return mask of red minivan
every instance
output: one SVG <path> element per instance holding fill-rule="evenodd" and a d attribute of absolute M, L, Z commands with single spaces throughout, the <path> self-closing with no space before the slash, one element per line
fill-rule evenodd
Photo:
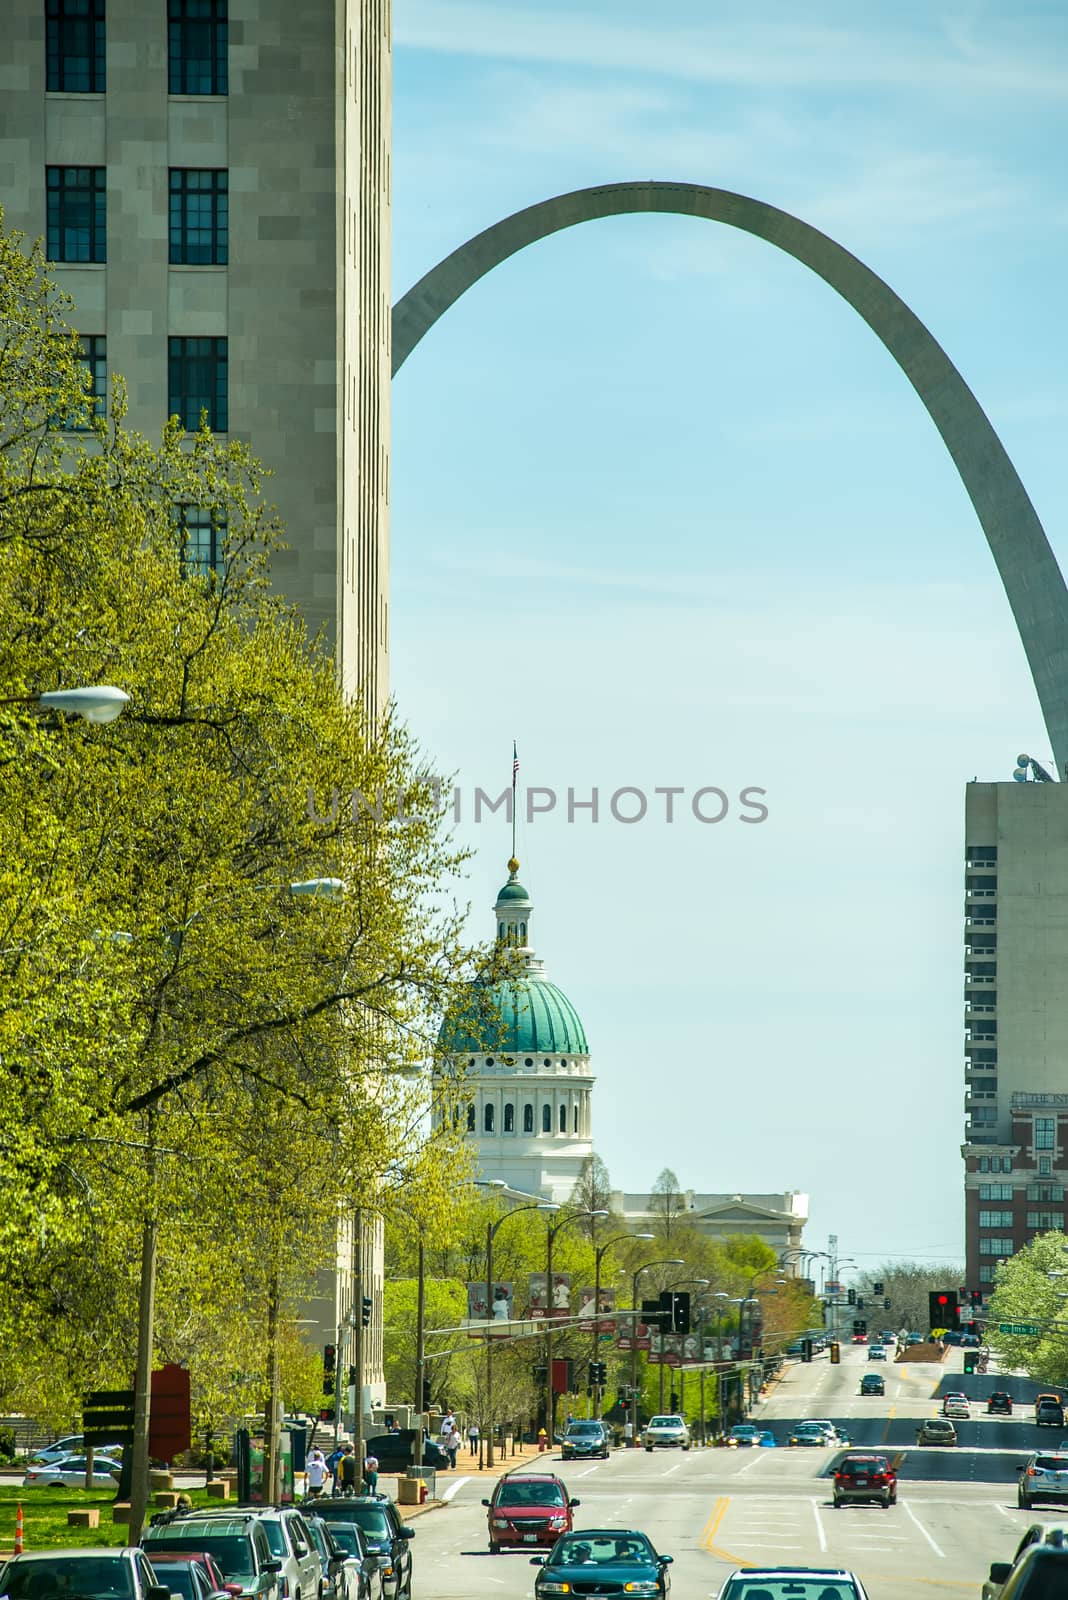
<path fill-rule="evenodd" d="M 553 1474 L 509 1474 L 499 1480 L 492 1497 L 481 1502 L 488 1508 L 489 1551 L 495 1554 L 508 1547 L 548 1548 L 552 1546 L 563 1533 L 572 1531 L 572 1512 L 581 1502 L 570 1498 L 563 1482 Z"/>

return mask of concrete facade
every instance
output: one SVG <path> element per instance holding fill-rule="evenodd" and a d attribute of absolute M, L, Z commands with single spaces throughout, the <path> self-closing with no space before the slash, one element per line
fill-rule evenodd
<path fill-rule="evenodd" d="M 795 1191 L 772 1194 L 735 1194 L 701 1193 L 690 1190 L 683 1194 L 678 1221 L 711 1239 L 724 1240 L 729 1237 L 752 1237 L 761 1239 L 778 1252 L 803 1248 L 802 1233 L 808 1220 L 809 1206 L 808 1195 Z M 659 1217 L 653 1194 L 613 1191 L 608 1205 L 631 1232 L 654 1227 Z M 783 1269 L 787 1276 L 798 1276 L 799 1263 L 790 1261 Z"/>
<path fill-rule="evenodd" d="M 106 338 L 107 374 L 122 374 L 128 385 L 131 427 L 157 436 L 168 412 L 168 338 L 176 335 L 227 340 L 229 434 L 246 442 L 274 475 L 266 487 L 284 522 L 290 547 L 275 562 L 275 582 L 336 654 L 342 682 L 377 711 L 387 696 L 390 329 L 390 0 L 228 0 L 228 93 L 169 95 L 167 0 L 107 0 L 105 93 L 50 92 L 47 88 L 44 0 L 10 0 L 4 9 L 5 49 L 0 75 L 0 194 L 6 222 L 34 240 L 46 232 L 46 167 L 92 166 L 106 169 L 106 262 L 56 263 L 54 279 L 74 299 L 77 331 Z M 169 263 L 169 170 L 218 169 L 228 177 L 229 250 L 223 266 Z"/>
<path fill-rule="evenodd" d="M 938 430 L 960 476 L 990 546 L 1023 643 L 1060 773 L 1068 779 L 1068 590 L 1032 504 L 998 436 L 966 382 L 924 325 L 889 286 L 845 248 L 797 217 L 750 197 L 704 185 L 648 181 L 604 185 L 559 195 L 514 213 L 466 242 L 430 270 L 398 301 L 393 314 L 393 368 L 394 374 L 441 315 L 488 272 L 520 250 L 556 232 L 581 223 L 624 214 L 663 213 L 694 216 L 732 226 L 764 239 L 820 275 L 867 323 L 906 375 Z"/>
<path fill-rule="evenodd" d="M 965 1140 L 966 1253 L 968 1286 L 989 1290 L 998 1260 L 1011 1255 L 1039 1233 L 1065 1226 L 1064 1186 L 1068 1178 L 1068 997 L 1063 976 L 1068 968 L 1068 784 L 1033 782 L 975 783 L 967 786 L 965 812 Z"/>

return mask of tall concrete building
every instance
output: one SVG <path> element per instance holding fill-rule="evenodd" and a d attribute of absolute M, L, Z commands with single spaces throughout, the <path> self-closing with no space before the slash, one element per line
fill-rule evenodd
<path fill-rule="evenodd" d="M 1064 1227 L 1068 1145 L 1068 785 L 1050 782 L 975 783 L 967 787 L 965 815 L 965 1141 L 966 1254 L 968 1286 L 989 1292 L 998 1260 L 1010 1256 L 1038 1233 Z"/>
<path fill-rule="evenodd" d="M 276 584 L 335 650 L 342 682 L 378 709 L 387 691 L 390 323 L 390 0 L 105 0 L 6 0 L 0 85 L 0 195 L 7 225 L 44 240 L 56 279 L 75 301 L 75 321 L 101 397 L 112 372 L 128 382 L 131 426 L 154 437 L 170 413 L 196 428 L 202 407 L 216 432 L 245 441 L 275 475 L 267 487 L 286 527 L 290 549 L 275 562 Z M 197 524 L 188 528 L 192 558 L 211 562 L 219 530 Z"/>
<path fill-rule="evenodd" d="M 153 438 L 173 413 L 194 430 L 203 409 L 215 433 L 244 441 L 274 474 L 266 488 L 287 530 L 288 549 L 274 561 L 275 584 L 335 653 L 341 682 L 376 714 L 387 696 L 389 446 L 391 0 L 5 0 L 0 61 L 0 196 L 6 225 L 44 242 L 53 277 L 75 302 L 74 319 L 101 406 L 113 373 L 128 383 L 129 425 Z M 380 1222 L 367 1213 L 357 1240 L 348 1226 L 338 1236 L 336 1261 L 312 1307 L 321 1340 L 342 1343 L 339 1365 L 350 1360 L 354 1301 L 368 1295 L 375 1309 L 365 1341 L 365 1409 L 382 1398 L 382 1235 Z M 204 567 L 216 561 L 220 529 L 186 510 L 187 558 Z"/>

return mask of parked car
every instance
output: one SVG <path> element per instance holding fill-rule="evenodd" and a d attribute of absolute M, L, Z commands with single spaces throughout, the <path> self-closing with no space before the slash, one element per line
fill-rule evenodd
<path fill-rule="evenodd" d="M 654 1415 L 644 1429 L 642 1435 L 642 1444 L 646 1451 L 650 1452 L 657 1448 L 680 1447 L 687 1452 L 691 1447 L 691 1438 L 689 1429 L 684 1419 L 678 1415 Z"/>
<path fill-rule="evenodd" d="M 365 1454 L 378 1457 L 381 1472 L 391 1473 L 403 1471 L 415 1463 L 415 1429 L 400 1429 L 392 1432 L 375 1436 L 365 1441 Z M 449 1467 L 449 1459 L 445 1451 L 432 1439 L 424 1438 L 422 1460 L 424 1466 L 445 1469 Z"/>
<path fill-rule="evenodd" d="M 374 1497 L 352 1496 L 320 1499 L 315 1502 L 316 1514 L 328 1522 L 355 1523 L 360 1529 L 369 1552 L 376 1555 L 389 1557 L 388 1564 L 382 1568 L 383 1592 L 387 1600 L 411 1600 L 412 1562 L 410 1543 L 416 1531 L 403 1522 L 396 1506 L 391 1502 Z"/>
<path fill-rule="evenodd" d="M 564 1594 L 643 1595 L 665 1600 L 670 1587 L 669 1567 L 673 1558 L 657 1552 L 645 1534 L 634 1530 L 609 1529 L 605 1530 L 586 1530 L 561 1537 L 548 1557 L 534 1557 L 531 1563 L 541 1568 L 535 1581 L 535 1600 L 544 1600 Z"/>
<path fill-rule="evenodd" d="M 833 1485 L 833 1503 L 835 1508 L 850 1503 L 866 1503 L 874 1501 L 887 1508 L 897 1503 L 897 1478 L 895 1470 L 885 1456 L 873 1454 L 856 1454 L 845 1456 L 835 1469 Z"/>
<path fill-rule="evenodd" d="M 142 1535 L 142 1545 L 150 1560 L 154 1550 L 207 1552 L 214 1557 L 227 1582 L 239 1585 L 241 1600 L 279 1600 L 282 1562 L 272 1554 L 259 1510 L 211 1510 L 164 1514 L 155 1517 Z"/>
<path fill-rule="evenodd" d="M 158 1579 L 143 1551 L 135 1547 L 88 1547 L 75 1550 L 45 1550 L 21 1553 L 7 1558 L 0 1567 L 0 1594 L 11 1600 L 40 1600 L 40 1596 L 82 1596 L 119 1595 L 131 1600 L 171 1600 L 171 1590 Z"/>
<path fill-rule="evenodd" d="M 1019 1474 L 1018 1493 L 1018 1505 L 1025 1510 L 1040 1502 L 1055 1503 L 1068 1502 L 1068 1452 L 1036 1452 L 1017 1468 Z"/>
<path fill-rule="evenodd" d="M 610 1452 L 610 1434 L 607 1426 L 598 1420 L 576 1420 L 566 1428 L 561 1445 L 561 1452 L 563 1460 L 599 1457 L 607 1459 Z"/>
<path fill-rule="evenodd" d="M 768 1600 L 819 1600 L 828 1593 L 836 1595 L 839 1600 L 868 1600 L 864 1587 L 855 1574 L 846 1569 L 826 1569 L 792 1566 L 767 1568 L 753 1567 L 738 1570 L 731 1574 L 719 1592 L 718 1600 L 757 1600 L 758 1595 Z"/>
<path fill-rule="evenodd" d="M 57 1460 L 28 1466 L 22 1486 L 26 1488 L 43 1487 L 63 1487 L 81 1489 L 87 1488 L 87 1457 L 83 1455 L 68 1455 Z M 95 1487 L 106 1487 L 109 1478 L 117 1482 L 121 1469 L 121 1463 L 116 1459 L 103 1455 L 94 1455 L 93 1472 Z"/>
<path fill-rule="evenodd" d="M 30 1458 L 30 1464 L 55 1461 L 69 1455 L 84 1454 L 84 1437 L 81 1433 L 62 1437 L 40 1451 L 34 1452 Z"/>
<path fill-rule="evenodd" d="M 554 1546 L 559 1538 L 573 1528 L 573 1511 L 581 1502 L 570 1497 L 564 1483 L 554 1474 L 516 1474 L 507 1474 L 499 1480 L 491 1498 L 482 1500 L 487 1509 L 488 1547 L 493 1555 L 506 1548 L 528 1546 Z"/>
<path fill-rule="evenodd" d="M 355 1600 L 382 1600 L 386 1572 L 392 1569 L 392 1556 L 372 1552 L 361 1529 L 356 1523 L 334 1520 L 329 1526 L 320 1521 L 317 1526 L 332 1539 L 341 1555 L 345 1571 L 345 1577 Z M 314 1517 L 309 1520 L 309 1524 L 317 1522 Z"/>
<path fill-rule="evenodd" d="M 303 1509 L 311 1540 L 319 1555 L 323 1576 L 323 1600 L 366 1600 L 361 1591 L 359 1567 L 338 1541 L 330 1526 L 315 1515 L 314 1507 L 306 1504 Z"/>
<path fill-rule="evenodd" d="M 159 1581 L 167 1586 L 175 1600 L 231 1600 L 241 1592 L 239 1584 L 228 1584 L 212 1556 L 208 1552 L 184 1553 L 155 1551 L 152 1556 L 151 1565 Z"/>
<path fill-rule="evenodd" d="M 1004 1391 L 994 1391 L 987 1398 L 986 1408 L 989 1415 L 995 1413 L 1013 1415 L 1013 1401 L 1011 1395 Z"/>
<path fill-rule="evenodd" d="M 280 1580 L 281 1600 L 318 1600 L 323 1577 L 321 1563 L 304 1518 L 296 1508 L 264 1507 L 261 1522 L 273 1557 L 281 1561 Z"/>
<path fill-rule="evenodd" d="M 924 1445 L 956 1446 L 957 1442 L 957 1434 L 953 1421 L 945 1417 L 926 1418 L 917 1432 L 917 1444 Z"/>
<path fill-rule="evenodd" d="M 866 1373 L 862 1375 L 860 1386 L 860 1395 L 885 1395 L 885 1379 L 881 1373 Z"/>

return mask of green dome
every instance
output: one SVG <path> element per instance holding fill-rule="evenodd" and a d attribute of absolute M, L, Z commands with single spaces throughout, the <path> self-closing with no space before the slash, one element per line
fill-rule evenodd
<path fill-rule="evenodd" d="M 443 1026 L 438 1042 L 450 1053 L 557 1055 L 589 1055 L 583 1026 L 570 1000 L 552 983 L 530 977 L 475 987 L 469 1006 L 453 1021 Z"/>
<path fill-rule="evenodd" d="M 497 897 L 497 903 L 512 901 L 529 901 L 530 897 L 525 888 L 517 881 L 511 880 L 502 887 Z"/>

